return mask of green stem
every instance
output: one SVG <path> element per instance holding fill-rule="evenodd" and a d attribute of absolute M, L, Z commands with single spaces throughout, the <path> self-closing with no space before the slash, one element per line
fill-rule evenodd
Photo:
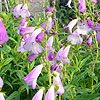
<path fill-rule="evenodd" d="M 43 0 L 43 9 L 44 19 L 45 17 L 45 2 L 46 4 L 45 0 Z"/>
<path fill-rule="evenodd" d="M 97 63 L 99 55 L 98 42 L 96 39 L 96 32 L 94 32 L 96 43 L 97 53 L 95 61 Z M 93 86 L 94 82 L 92 78 L 92 92 L 93 94 L 94 87 Z M 95 66 L 94 64 L 93 71 L 92 72 L 94 73 Z"/>
<path fill-rule="evenodd" d="M 59 100 L 61 100 L 61 95 L 59 95 Z"/>
<path fill-rule="evenodd" d="M 49 83 L 50 86 L 51 84 L 51 73 L 50 69 L 50 65 L 49 63 L 48 71 Z"/>
<path fill-rule="evenodd" d="M 51 84 L 51 73 L 50 68 L 50 64 L 48 60 L 47 51 L 47 33 L 46 35 L 46 63 L 48 71 L 49 84 L 50 86 Z"/>

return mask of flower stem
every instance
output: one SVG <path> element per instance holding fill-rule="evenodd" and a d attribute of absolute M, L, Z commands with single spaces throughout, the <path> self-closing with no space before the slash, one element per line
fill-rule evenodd
<path fill-rule="evenodd" d="M 51 73 L 50 68 L 50 64 L 48 60 L 47 51 L 47 44 L 48 46 L 47 41 L 47 33 L 46 36 L 46 63 L 48 71 L 49 84 L 50 86 L 51 84 Z"/>
<path fill-rule="evenodd" d="M 99 55 L 98 42 L 96 39 L 96 32 L 94 32 L 96 43 L 97 54 L 96 57 L 95 62 L 97 63 Z M 92 78 L 92 92 L 93 94 L 94 87 L 93 86 L 94 82 Z M 92 72 L 94 73 L 95 66 L 94 64 L 93 71 Z"/>
<path fill-rule="evenodd" d="M 61 100 L 61 95 L 59 95 L 59 100 Z"/>
<path fill-rule="evenodd" d="M 45 17 L 45 2 L 46 4 L 45 0 L 43 0 L 43 9 L 44 19 Z"/>

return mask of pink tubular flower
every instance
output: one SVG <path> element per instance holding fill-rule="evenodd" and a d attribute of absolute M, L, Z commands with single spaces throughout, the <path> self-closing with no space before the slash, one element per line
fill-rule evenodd
<path fill-rule="evenodd" d="M 83 35 L 87 35 L 92 29 L 91 26 L 92 28 L 92 23 L 88 22 L 89 23 L 85 22 L 81 22 L 83 23 L 79 23 L 77 26 L 77 31 L 78 33 Z"/>
<path fill-rule="evenodd" d="M 18 27 L 17 33 L 20 34 L 21 33 L 21 29 L 24 28 L 26 28 L 27 25 L 26 18 L 22 18 L 20 22 L 19 29 Z"/>
<path fill-rule="evenodd" d="M 30 12 L 29 12 L 27 4 L 26 3 L 23 7 L 22 4 L 18 4 L 13 10 L 13 14 L 17 19 L 20 15 L 22 18 L 29 17 L 30 17 Z"/>
<path fill-rule="evenodd" d="M 31 43 L 25 43 L 23 46 L 24 49 L 28 51 L 32 51 L 35 55 L 36 54 L 42 53 L 42 48 L 38 43 L 34 43 L 30 42 Z"/>
<path fill-rule="evenodd" d="M 68 45 L 65 49 L 61 48 L 57 53 L 55 59 L 55 61 L 61 61 L 61 63 L 65 64 L 67 63 L 65 62 L 70 63 L 70 61 L 67 56 L 68 56 L 69 48 L 70 50 L 70 45 Z"/>
<path fill-rule="evenodd" d="M 52 36 L 48 38 L 50 39 L 47 40 L 48 45 L 47 43 L 47 51 L 49 52 L 51 50 L 55 51 L 54 50 L 52 47 L 53 42 L 53 38 L 55 37 Z"/>
<path fill-rule="evenodd" d="M 82 37 L 81 37 L 77 31 L 76 29 L 74 32 L 67 37 L 67 40 L 71 42 L 71 44 L 76 45 L 77 43 L 81 44 L 83 41 Z"/>
<path fill-rule="evenodd" d="M 70 33 L 72 33 L 72 28 L 75 26 L 78 21 L 78 19 L 75 19 L 71 21 L 68 25 L 64 27 L 64 29 L 69 28 Z"/>
<path fill-rule="evenodd" d="M 87 45 L 90 46 L 92 42 L 92 37 L 90 37 L 87 42 Z"/>
<path fill-rule="evenodd" d="M 100 33 L 99 31 L 96 35 L 96 38 L 99 43 L 100 41 Z"/>
<path fill-rule="evenodd" d="M 84 0 L 80 0 L 79 11 L 79 12 L 83 12 L 82 13 L 86 11 L 86 1 Z"/>
<path fill-rule="evenodd" d="M 5 99 L 2 92 L 0 92 L 0 100 L 5 100 Z"/>
<path fill-rule="evenodd" d="M 25 43 L 26 42 L 22 41 L 21 42 L 20 48 L 19 46 L 17 49 L 18 52 L 22 52 L 23 53 L 27 51 L 27 49 L 26 51 L 23 47 Z"/>
<path fill-rule="evenodd" d="M 0 19 L 0 45 L 4 45 L 9 39 L 7 34 L 6 29 L 4 25 Z"/>
<path fill-rule="evenodd" d="M 48 44 L 47 47 L 52 47 L 53 42 L 53 38 L 55 37 L 52 36 L 50 37 L 49 38 L 47 41 Z"/>
<path fill-rule="evenodd" d="M 96 4 L 97 2 L 97 0 L 90 0 Z"/>
<path fill-rule="evenodd" d="M 23 36 L 25 35 L 33 32 L 35 28 L 33 27 L 24 27 L 26 28 L 21 28 L 20 31 L 20 35 Z"/>
<path fill-rule="evenodd" d="M 23 8 L 20 9 L 20 15 L 22 18 L 27 17 L 31 17 L 30 12 L 29 12 L 27 4 L 23 4 L 25 5 L 21 7 Z"/>
<path fill-rule="evenodd" d="M 51 86 L 45 96 L 45 99 L 43 100 L 55 100 L 55 93 L 54 86 Z"/>
<path fill-rule="evenodd" d="M 36 42 L 36 37 L 39 36 L 37 35 L 41 33 L 41 28 L 39 28 L 33 31 L 33 33 L 28 37 L 30 38 L 27 38 L 26 42 Z"/>
<path fill-rule="evenodd" d="M 54 25 L 52 21 L 52 17 L 49 17 L 47 21 L 46 21 L 40 26 L 45 30 L 51 31 L 50 30 L 52 29 L 53 25 Z"/>
<path fill-rule="evenodd" d="M 72 8 L 71 5 L 72 0 L 69 0 L 67 4 L 64 6 L 69 6 L 67 7 Z"/>
<path fill-rule="evenodd" d="M 43 64 L 41 64 L 36 67 L 25 77 L 23 79 L 26 83 L 28 85 L 32 85 L 32 89 L 35 89 L 36 87 L 37 82 L 36 84 L 36 82 L 38 77 L 40 74 L 43 67 Z"/>
<path fill-rule="evenodd" d="M 61 80 L 59 76 L 59 73 L 55 71 L 53 72 L 56 73 L 56 78 L 54 75 L 53 78 L 53 84 L 58 86 L 59 88 L 56 93 L 57 94 L 58 94 L 62 95 L 64 92 L 64 88 L 62 84 Z"/>
<path fill-rule="evenodd" d="M 20 15 L 20 10 L 22 6 L 22 4 L 18 4 L 13 10 L 13 14 L 17 19 Z"/>
<path fill-rule="evenodd" d="M 31 63 L 35 58 L 37 58 L 38 55 L 33 53 L 29 55 L 28 54 L 28 59 Z"/>
<path fill-rule="evenodd" d="M 43 39 L 44 35 L 44 34 L 43 30 L 40 34 L 38 34 L 35 40 L 36 42 L 40 42 L 41 43 Z"/>
<path fill-rule="evenodd" d="M 92 29 L 96 31 L 99 30 L 100 32 L 100 24 L 96 26 Z"/>
<path fill-rule="evenodd" d="M 41 88 L 35 95 L 32 99 L 33 100 L 42 100 L 43 93 L 43 89 Z"/>
<path fill-rule="evenodd" d="M 4 84 L 2 78 L 0 76 L 0 88 L 2 88 Z"/>

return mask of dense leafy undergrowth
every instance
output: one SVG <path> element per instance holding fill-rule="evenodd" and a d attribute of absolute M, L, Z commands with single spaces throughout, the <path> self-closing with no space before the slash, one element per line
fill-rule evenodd
<path fill-rule="evenodd" d="M 100 100 L 100 49 L 100 43 L 99 45 L 100 39 L 100 17 L 99 4 L 100 1 L 96 2 L 96 0 L 72 0 L 72 8 L 65 6 L 67 3 L 65 0 L 61 1 L 62 0 L 56 1 L 52 1 L 49 3 L 44 0 L 48 9 L 44 7 L 44 11 L 42 15 L 33 16 L 29 17 L 29 12 L 23 8 L 25 2 L 21 5 L 20 10 L 21 10 L 19 15 L 18 10 L 13 10 L 17 4 L 11 0 L 8 5 L 10 12 L 4 11 L 0 12 L 0 18 L 6 29 L 9 39 L 5 44 L 0 45 L 0 76 L 2 78 L 4 85 L 1 87 L 0 85 L 0 95 L 3 93 L 4 98 L 7 100 L 61 100 Z M 0 31 L 0 42 L 1 44 L 3 33 L 1 25 L 0 26 L 1 30 Z M 44 94 L 43 97 L 40 97 L 41 92 L 42 90 Z M 37 80 L 36 84 L 35 88 L 35 81 Z M 28 4 L 29 5 L 28 0 L 26 0 Z M 33 71 L 30 75 L 28 74 Z M 39 95 L 37 92 L 40 91 Z M 23 14 L 23 10 L 25 10 L 24 12 Z M 39 97 L 43 99 L 39 99 Z M 23 45 L 20 44 L 23 43 Z M 6 3 L 1 3 L 4 4 Z"/>

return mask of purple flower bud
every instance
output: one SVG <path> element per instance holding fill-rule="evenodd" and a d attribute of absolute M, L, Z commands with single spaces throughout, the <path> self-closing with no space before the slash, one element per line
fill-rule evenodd
<path fill-rule="evenodd" d="M 54 54 L 51 50 L 48 55 L 48 58 L 51 62 L 54 58 Z"/>
<path fill-rule="evenodd" d="M 99 31 L 96 35 L 96 38 L 99 43 L 100 41 L 100 33 Z"/>
<path fill-rule="evenodd" d="M 52 33 L 55 35 L 58 33 L 56 31 Z"/>
<path fill-rule="evenodd" d="M 84 0 L 80 0 L 79 11 L 79 12 L 83 12 L 82 13 L 86 11 L 86 1 Z"/>
<path fill-rule="evenodd" d="M 90 46 L 92 42 L 92 37 L 90 37 L 87 42 L 87 45 Z"/>
<path fill-rule="evenodd" d="M 36 42 L 40 42 L 41 43 L 43 39 L 44 35 L 44 34 L 43 30 L 41 33 L 37 35 L 36 40 Z"/>
<path fill-rule="evenodd" d="M 9 39 L 7 34 L 6 29 L 4 25 L 0 19 L 0 45 L 4 45 Z"/>
<path fill-rule="evenodd" d="M 45 33 L 48 34 L 49 34 L 49 30 L 46 30 Z"/>
<path fill-rule="evenodd" d="M 98 15 L 98 12 L 96 12 L 96 15 Z"/>
<path fill-rule="evenodd" d="M 56 9 L 54 9 L 54 12 L 56 12 Z"/>
<path fill-rule="evenodd" d="M 61 49 L 63 46 L 63 44 L 61 44 L 60 47 Z"/>
<path fill-rule="evenodd" d="M 94 67 L 94 64 L 91 64 L 91 67 Z"/>
<path fill-rule="evenodd" d="M 85 36 L 86 39 L 90 38 L 89 37 L 89 35 Z"/>
<path fill-rule="evenodd" d="M 52 12 L 53 10 L 53 8 L 48 8 L 44 11 L 47 12 Z"/>
<path fill-rule="evenodd" d="M 94 25 L 92 21 L 90 20 L 92 19 L 88 19 L 88 26 L 91 28 L 93 28 L 93 24 Z"/>
<path fill-rule="evenodd" d="M 52 3 L 53 7 L 55 5 L 55 1 L 53 1 Z"/>
<path fill-rule="evenodd" d="M 56 70 L 56 69 L 58 66 L 58 64 L 53 64 L 55 65 L 52 65 L 50 69 L 52 70 Z"/>

